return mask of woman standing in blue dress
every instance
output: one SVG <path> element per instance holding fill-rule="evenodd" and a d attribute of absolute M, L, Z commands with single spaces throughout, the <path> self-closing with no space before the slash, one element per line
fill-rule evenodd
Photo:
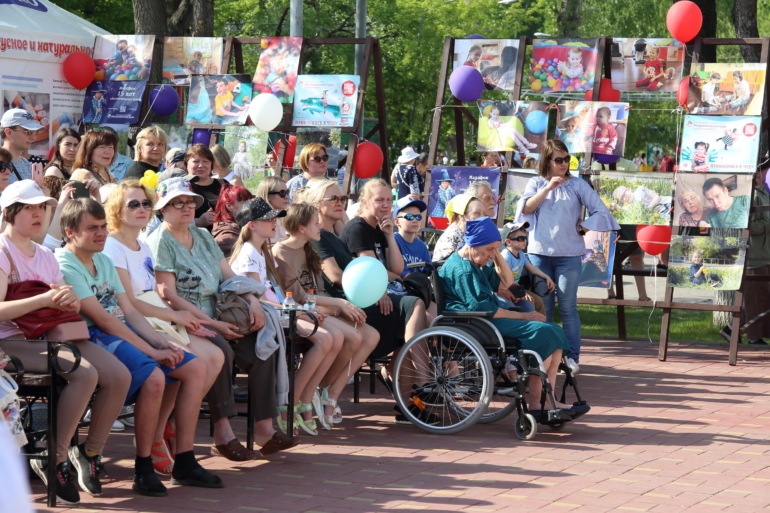
<path fill-rule="evenodd" d="M 456 194 L 454 190 L 451 186 L 456 180 L 450 178 L 447 170 L 443 168 L 436 178 L 440 185 L 437 194 L 437 202 L 430 215 L 432 217 L 444 217 L 446 206 L 448 203 Z"/>

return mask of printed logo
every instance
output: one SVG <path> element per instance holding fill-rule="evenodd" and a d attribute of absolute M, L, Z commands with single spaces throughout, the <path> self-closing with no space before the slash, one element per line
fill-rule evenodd
<path fill-rule="evenodd" d="M 36 0 L 0 0 L 0 5 L 4 4 L 11 5 L 17 5 L 22 7 L 26 7 L 40 12 L 47 12 L 48 10 L 46 6 Z"/>

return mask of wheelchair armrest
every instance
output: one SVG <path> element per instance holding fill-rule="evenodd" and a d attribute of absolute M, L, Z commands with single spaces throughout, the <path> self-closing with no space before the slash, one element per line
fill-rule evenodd
<path fill-rule="evenodd" d="M 453 311 L 445 310 L 441 315 L 445 317 L 476 317 L 491 318 L 494 316 L 494 312 L 484 311 Z"/>
<path fill-rule="evenodd" d="M 10 362 L 14 367 L 15 373 L 8 372 L 14 377 L 14 379 L 17 383 L 21 383 L 23 379 L 25 372 L 23 364 L 19 358 L 13 355 L 9 355 Z"/>

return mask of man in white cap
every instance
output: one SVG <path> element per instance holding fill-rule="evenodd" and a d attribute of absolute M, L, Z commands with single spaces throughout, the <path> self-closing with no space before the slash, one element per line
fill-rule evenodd
<path fill-rule="evenodd" d="M 397 160 L 397 164 L 391 177 L 391 183 L 392 187 L 397 188 L 397 199 L 409 196 L 416 199 L 420 199 L 422 195 L 425 181 L 424 178 L 417 169 L 415 165 L 419 156 L 412 147 L 408 146 L 403 149 L 401 154 Z"/>
<path fill-rule="evenodd" d="M 21 155 L 29 150 L 38 132 L 45 128 L 38 123 L 30 113 L 23 109 L 9 109 L 3 115 L 0 121 L 0 137 L 2 141 L 2 147 L 9 151 L 13 158 L 11 163 L 13 167 L 9 182 L 10 184 L 22 179 L 32 179 L 31 163 Z"/>

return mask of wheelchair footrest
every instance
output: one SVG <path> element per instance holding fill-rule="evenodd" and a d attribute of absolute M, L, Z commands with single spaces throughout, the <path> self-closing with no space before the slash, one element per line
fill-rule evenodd
<path fill-rule="evenodd" d="M 575 402 L 571 408 L 572 411 L 575 412 L 573 419 L 575 419 L 589 412 L 591 408 L 586 401 L 579 401 Z"/>

